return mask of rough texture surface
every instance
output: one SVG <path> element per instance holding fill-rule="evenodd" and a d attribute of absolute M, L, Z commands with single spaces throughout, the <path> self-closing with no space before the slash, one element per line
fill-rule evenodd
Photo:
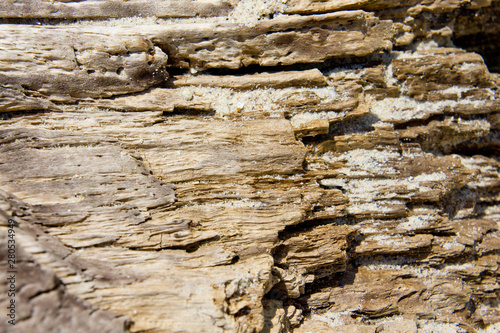
<path fill-rule="evenodd" d="M 9 305 L 7 263 L 8 219 L 16 220 L 16 326 L 1 320 L 0 330 L 8 332 L 372 332 L 498 332 L 500 328 L 499 275 L 500 253 L 500 77 L 498 73 L 499 1 L 290 0 L 286 1 L 4 1 L 0 6 L 0 274 L 0 307 Z"/>
<path fill-rule="evenodd" d="M 203 17 L 220 16 L 227 14 L 232 7 L 230 1 L 206 0 L 195 1 L 187 0 L 125 0 L 127 1 L 113 0 L 100 1 L 92 0 L 5 0 L 0 5 L 0 14 L 2 18 L 7 19 L 99 19 L 133 17 L 154 17 L 158 18 L 171 17 L 192 17 L 199 16 Z"/>

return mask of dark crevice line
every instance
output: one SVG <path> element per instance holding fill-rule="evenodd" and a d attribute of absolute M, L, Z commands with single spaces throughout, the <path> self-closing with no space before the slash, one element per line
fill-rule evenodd
<path fill-rule="evenodd" d="M 178 107 L 174 107 L 174 111 L 172 112 L 163 112 L 163 116 L 173 116 L 180 115 L 184 116 L 203 117 L 210 117 L 215 116 L 215 110 L 211 109 L 198 109 L 192 108 Z"/>
<path fill-rule="evenodd" d="M 430 124 L 433 121 L 437 121 L 442 122 L 446 120 L 446 118 L 454 117 L 455 119 L 459 119 L 468 121 L 477 120 L 486 120 L 486 117 L 493 113 L 483 114 L 474 114 L 468 115 L 450 112 L 444 112 L 440 114 L 433 115 L 425 119 L 417 119 L 394 125 L 394 130 L 401 130 L 408 129 L 411 127 L 425 126 Z"/>
<path fill-rule="evenodd" d="M 472 157 L 478 155 L 496 159 L 500 154 L 500 131 L 496 130 L 491 130 L 489 134 L 484 137 L 475 140 L 471 142 L 464 142 L 449 146 L 440 147 L 436 146 L 432 146 L 429 142 L 432 142 L 432 138 L 417 138 L 413 139 L 407 138 L 402 138 L 401 142 L 406 144 L 413 143 L 419 144 L 422 150 L 427 153 L 430 153 L 436 156 L 447 156 L 455 154 L 468 157 Z"/>
<path fill-rule="evenodd" d="M 13 118 L 16 118 L 26 116 L 37 115 L 51 112 L 50 110 L 42 109 L 31 109 L 33 110 L 14 111 L 4 112 L 0 111 L 0 120 L 9 120 Z"/>
<path fill-rule="evenodd" d="M 491 72 L 500 73 L 500 33 L 496 34 L 478 33 L 479 34 L 470 35 L 457 38 L 452 41 L 456 46 L 464 49 L 470 52 L 474 52 L 478 53 L 482 56 L 484 60 L 486 65 Z"/>
<path fill-rule="evenodd" d="M 212 242 L 220 240 L 220 236 L 215 236 L 209 239 L 205 239 L 185 245 L 181 245 L 175 246 L 176 245 L 162 247 L 159 249 L 153 249 L 149 250 L 145 249 L 137 248 L 137 250 L 155 251 L 170 250 L 182 250 L 187 252 L 188 253 L 192 253 L 197 251 L 201 246 Z M 231 261 L 233 262 L 233 261 L 237 262 L 239 260 L 239 256 L 236 260 L 234 256 Z"/>
<path fill-rule="evenodd" d="M 373 124 L 379 121 L 379 118 L 372 113 L 365 115 L 346 119 L 338 121 L 330 122 L 328 134 L 321 134 L 313 136 L 306 136 L 298 139 L 305 145 L 308 146 L 315 146 L 325 141 L 334 140 L 336 136 L 340 136 L 354 134 L 361 134 L 370 132 L 374 132 Z"/>
<path fill-rule="evenodd" d="M 316 227 L 330 224 L 337 225 L 354 225 L 360 223 L 365 219 L 353 219 L 345 217 L 340 217 L 342 218 L 320 219 L 305 220 L 297 224 L 287 226 L 280 232 L 278 236 L 280 240 L 285 240 L 297 234 L 304 232 L 310 231 Z"/>
<path fill-rule="evenodd" d="M 46 26 L 44 25 L 51 26 L 66 24 L 72 24 L 77 23 L 80 21 L 87 21 L 84 19 L 76 19 L 78 18 L 69 19 L 45 18 L 0 18 L 0 24 L 6 25 L 8 24 L 23 25 Z M 105 19 L 92 19 L 92 21 L 104 21 L 108 20 L 107 18 Z"/>
<path fill-rule="evenodd" d="M 387 64 L 391 57 L 391 52 L 387 51 L 381 51 L 366 56 L 358 57 L 353 56 L 339 57 L 333 57 L 328 59 L 323 62 L 309 63 L 298 63 L 290 65 L 265 66 L 255 65 L 250 65 L 246 67 L 241 67 L 237 69 L 221 68 L 211 68 L 205 69 L 199 74 L 218 76 L 233 75 L 238 76 L 262 73 L 279 73 L 285 71 L 302 71 L 314 69 L 317 69 L 324 73 L 325 73 L 337 68 L 342 68 L 347 66 L 360 65 L 364 67 L 374 67 L 380 64 Z M 167 68 L 167 70 L 172 75 L 180 75 L 189 73 L 189 70 L 185 70 L 173 67 Z"/>

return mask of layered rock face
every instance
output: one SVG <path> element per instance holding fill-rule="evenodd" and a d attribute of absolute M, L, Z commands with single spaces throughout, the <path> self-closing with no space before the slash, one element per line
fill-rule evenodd
<path fill-rule="evenodd" d="M 13 220 L 16 245 L 16 325 L 0 322 L 1 332 L 494 332 L 500 330 L 499 274 L 500 252 L 500 79 L 499 72 L 500 0 L 318 1 L 314 0 L 94 1 L 8 0 L 0 4 L 0 258 L 0 307 L 9 306 L 8 241 Z"/>

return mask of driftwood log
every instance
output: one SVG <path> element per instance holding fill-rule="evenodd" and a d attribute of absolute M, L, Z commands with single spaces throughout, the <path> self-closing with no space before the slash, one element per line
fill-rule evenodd
<path fill-rule="evenodd" d="M 500 159 L 500 1 L 496 0 L 287 0 L 153 0 L 80 0 L 5 0 L 0 7 L 0 307 L 9 314 L 12 284 L 15 292 L 15 326 L 5 315 L 0 323 L 1 332 L 273 332 L 500 332 Z M 15 239 L 15 274 L 7 249 Z"/>

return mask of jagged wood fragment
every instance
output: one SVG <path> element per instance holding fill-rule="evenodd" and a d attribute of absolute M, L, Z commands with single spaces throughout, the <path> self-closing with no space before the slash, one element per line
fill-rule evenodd
<path fill-rule="evenodd" d="M 395 5 L 393 1 L 387 0 L 333 0 L 288 0 L 285 12 L 293 14 L 299 13 L 300 14 L 308 14 L 328 12 L 343 10 L 361 9 L 370 10 L 379 10 L 394 6 L 411 6 L 419 3 L 419 0 L 408 0 L 396 3 Z"/>
<path fill-rule="evenodd" d="M 30 96 L 25 93 L 24 89 L 11 89 L 4 87 L 0 92 L 0 112 L 13 112 L 18 111 L 41 110 L 60 110 L 59 107 L 50 101 L 44 98 L 39 98 Z"/>
<path fill-rule="evenodd" d="M 269 20 L 261 20 L 253 27 L 242 26 L 235 23 L 227 23 L 181 24 L 166 26 L 155 25 L 139 29 L 140 33 L 152 39 L 155 44 L 167 51 L 172 66 L 186 68 L 228 68 L 235 69 L 251 65 L 270 66 L 320 62 L 330 58 L 359 57 L 392 48 L 391 40 L 395 33 L 391 21 L 380 20 L 371 13 L 360 11 L 346 11 L 328 14 L 307 16 L 282 16 Z"/>
<path fill-rule="evenodd" d="M 402 238 L 394 237 L 377 240 L 363 240 L 360 245 L 355 248 L 355 253 L 361 255 L 395 254 L 398 254 L 407 252 L 416 253 L 419 251 L 424 251 L 431 246 L 433 235 L 416 235 L 412 237 L 400 237 Z"/>
<path fill-rule="evenodd" d="M 152 111 L 173 112 L 176 110 L 196 110 L 202 113 L 204 112 L 208 113 L 212 111 L 212 100 L 194 95 L 187 95 L 178 89 L 152 88 L 138 94 L 127 96 L 119 96 L 109 99 L 101 99 L 97 100 L 80 102 L 78 106 L 90 106 L 120 111 Z"/>
<path fill-rule="evenodd" d="M 415 0 L 408 0 L 395 2 L 390 0 L 288 0 L 285 12 L 293 14 L 311 14 L 329 12 L 343 10 L 361 9 L 369 11 L 397 10 L 396 13 L 402 13 L 415 16 L 423 12 L 444 13 L 459 9 L 462 6 L 467 5 L 469 9 L 477 10 L 483 7 L 487 7 L 491 6 L 491 1 L 479 1 L 458 0 L 460 1 L 448 0 L 433 0 L 429 1 Z"/>
<path fill-rule="evenodd" d="M 298 235 L 292 235 L 281 244 L 284 252 L 283 257 L 276 262 L 277 265 L 283 265 L 302 274 L 314 274 L 316 277 L 321 278 L 333 273 L 345 271 L 347 258 L 346 251 L 351 240 L 356 232 L 356 228 L 331 225 L 329 225 L 319 226 L 309 231 L 302 232 Z"/>
<path fill-rule="evenodd" d="M 488 122 L 484 120 L 474 120 L 470 121 L 451 118 L 447 118 L 443 121 L 432 121 L 424 126 L 420 126 L 410 127 L 405 130 L 401 130 L 401 137 L 406 138 L 410 138 L 418 141 L 425 150 L 436 151 L 452 152 L 463 144 L 470 144 L 481 141 L 490 131 L 490 127 Z M 497 143 L 493 142 L 487 145 L 499 148 Z"/>
<path fill-rule="evenodd" d="M 36 94 L 52 101 L 65 102 L 72 102 L 79 99 L 97 98 L 145 90 L 152 85 L 164 81 L 168 76 L 164 68 L 168 57 L 148 39 L 140 36 L 127 36 L 111 32 L 104 35 L 100 29 L 87 29 L 79 27 L 53 27 L 5 24 L 0 27 L 0 84 L 11 89 L 24 90 L 24 94 Z"/>
<path fill-rule="evenodd" d="M 422 94 L 431 90 L 442 90 L 455 86 L 462 86 L 487 87 L 491 86 L 491 81 L 489 73 L 481 56 L 474 53 L 469 53 L 462 50 L 441 48 L 436 50 L 422 51 L 418 54 L 414 54 L 408 57 L 403 54 L 399 59 L 392 60 L 393 70 L 394 76 L 401 81 L 405 81 L 408 89 L 407 94 L 411 96 Z"/>
<path fill-rule="evenodd" d="M 220 76 L 201 75 L 197 76 L 176 76 L 172 84 L 173 87 L 192 86 L 200 86 L 230 88 L 237 90 L 243 90 L 263 88 L 282 88 L 294 86 L 303 87 L 325 86 L 327 83 L 325 78 L 318 69 L 314 69 L 303 71 L 286 71 L 274 73 L 266 73 L 250 74 L 239 76 L 232 76 L 228 75 Z"/>

